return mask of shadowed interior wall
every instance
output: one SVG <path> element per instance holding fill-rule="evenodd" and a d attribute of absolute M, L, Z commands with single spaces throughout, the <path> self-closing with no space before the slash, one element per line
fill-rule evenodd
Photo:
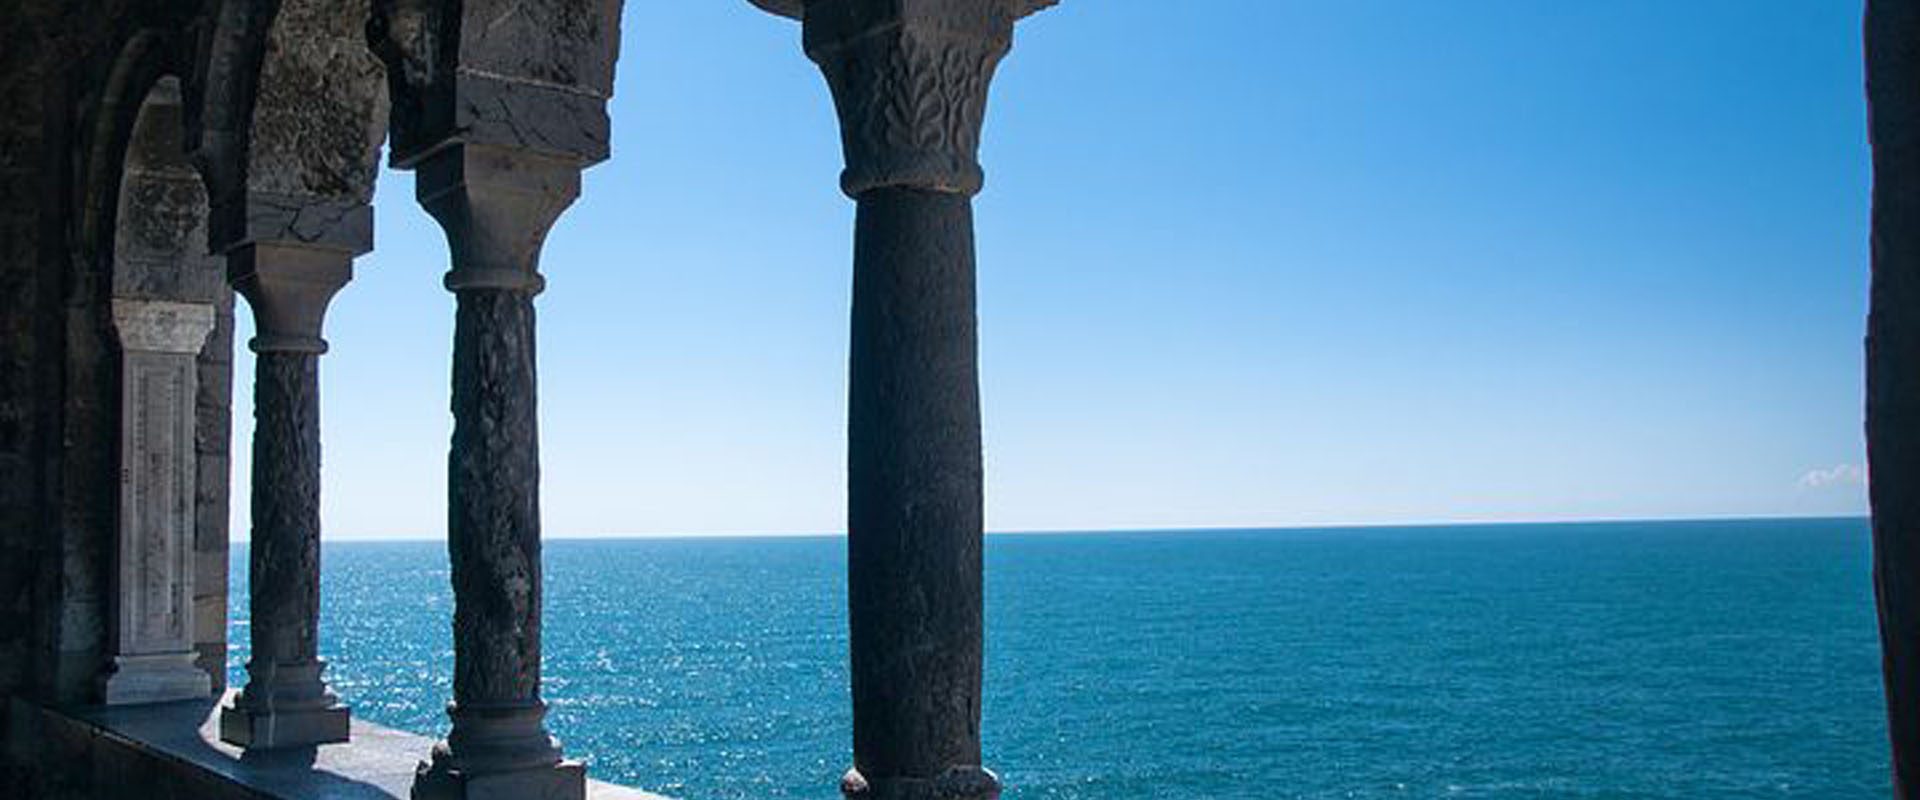
<path fill-rule="evenodd" d="M 0 695 L 27 689 L 32 672 L 33 586 L 37 534 L 44 514 L 48 372 L 54 290 L 41 257 L 40 229 L 47 159 L 43 157 L 43 86 L 19 80 L 0 92 Z"/>

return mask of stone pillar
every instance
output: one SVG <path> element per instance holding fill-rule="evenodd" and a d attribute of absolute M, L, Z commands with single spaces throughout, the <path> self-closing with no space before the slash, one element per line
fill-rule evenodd
<path fill-rule="evenodd" d="M 455 600 L 452 729 L 418 768 L 412 793 L 417 800 L 541 797 L 554 800 L 585 797 L 584 766 L 566 759 L 546 727 L 541 685 L 542 576 L 533 298 L 543 287 L 538 260 L 548 230 L 579 193 L 581 170 L 607 158 L 610 121 L 606 112 L 619 40 L 620 0 L 376 0 L 368 31 L 371 48 L 385 61 L 393 100 L 391 150 L 393 166 L 416 171 L 416 198 L 446 232 L 452 263 L 444 282 L 457 301 L 452 377 L 454 429 L 449 457 L 448 543 Z"/>
<path fill-rule="evenodd" d="M 1913 0 L 1869 0 L 1866 15 L 1867 82 L 1874 175 L 1871 239 L 1872 272 L 1867 347 L 1866 421 L 1874 552 L 1873 570 L 1878 606 L 1896 798 L 1920 798 L 1920 3 Z"/>
<path fill-rule="evenodd" d="M 198 383 L 196 460 L 197 464 L 195 601 L 196 645 L 199 666 L 210 674 L 215 694 L 225 693 L 228 642 L 227 637 L 229 582 L 229 519 L 232 375 L 234 344 L 233 292 L 223 281 L 216 301 L 214 329 L 197 361 Z"/>
<path fill-rule="evenodd" d="M 857 202 L 850 367 L 848 567 L 854 762 L 840 786 L 848 798 L 990 800 L 1000 794 L 1000 780 L 983 766 L 980 739 L 983 634 L 982 469 L 975 300 L 975 263 L 971 198 L 983 186 L 977 151 L 991 77 L 1010 46 L 1016 18 L 1050 3 L 1009 0 L 754 0 L 765 9 L 802 18 L 804 47 L 825 75 L 838 111 L 846 162 L 841 188 Z"/>
<path fill-rule="evenodd" d="M 354 250 L 314 247 L 304 243 L 250 240 L 228 254 L 231 280 L 253 310 L 257 335 L 248 344 L 256 355 L 254 395 L 255 425 L 252 471 L 250 569 L 250 655 L 247 685 L 220 714 L 220 736 L 229 743 L 257 750 L 347 741 L 350 713 L 324 683 L 317 646 L 320 588 L 318 358 L 328 347 L 321 335 L 324 312 L 332 297 L 350 278 Z"/>
<path fill-rule="evenodd" d="M 540 695 L 542 586 L 533 298 L 544 285 L 537 266 L 546 232 L 579 193 L 578 161 L 488 145 L 458 144 L 440 150 L 418 164 L 417 197 L 446 231 L 453 265 L 444 282 L 457 298 L 452 387 L 453 436 L 449 460 L 448 542 L 455 602 L 452 731 L 419 770 L 413 792 L 414 798 L 584 798 L 585 766 L 562 758 L 561 749 L 544 725 L 546 706 Z"/>
<path fill-rule="evenodd" d="M 194 662 L 193 583 L 195 467 L 194 456 L 196 357 L 214 324 L 214 308 L 210 304 L 147 300 L 115 299 L 111 309 L 122 352 L 122 422 L 117 560 L 118 606 L 113 645 L 113 670 L 104 678 L 104 701 L 110 705 L 202 698 L 211 694 L 210 679 Z"/>

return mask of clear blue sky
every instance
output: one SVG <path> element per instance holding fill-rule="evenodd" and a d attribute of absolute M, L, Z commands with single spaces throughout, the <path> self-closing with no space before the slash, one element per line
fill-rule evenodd
<path fill-rule="evenodd" d="M 1631 0 L 1603 3 L 1262 0 L 1069 0 L 1023 24 L 995 83 L 982 155 L 989 181 L 977 201 L 988 518 L 991 530 L 1284 525 L 1862 512 L 1861 343 L 1865 307 L 1867 175 L 1856 3 L 1807 0 Z M 549 238 L 539 305 L 545 525 L 548 535 L 836 532 L 844 525 L 844 418 L 852 204 L 836 190 L 841 156 L 825 83 L 800 51 L 798 27 L 735 0 L 628 1 L 614 115 L 614 159 L 589 172 L 584 195 Z M 386 173 L 377 198 L 378 247 L 332 307 L 323 372 L 324 512 L 328 538 L 443 536 L 452 297 L 439 286 L 447 256 L 437 228 L 413 202 L 411 175 Z M 235 537 L 245 536 L 250 358 L 237 374 Z"/>

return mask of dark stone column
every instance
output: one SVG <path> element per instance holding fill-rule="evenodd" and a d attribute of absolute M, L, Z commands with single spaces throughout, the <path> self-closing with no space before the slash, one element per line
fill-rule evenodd
<path fill-rule="evenodd" d="M 324 683 L 317 645 L 320 592 L 320 460 L 318 358 L 328 347 L 320 335 L 326 305 L 351 276 L 352 251 L 252 241 L 229 255 L 234 281 L 253 309 L 257 334 L 248 344 L 256 354 L 254 397 L 256 422 L 252 466 L 250 570 L 250 655 L 247 685 L 221 713 L 220 730 L 222 740 L 256 750 L 347 741 L 350 713 Z"/>
<path fill-rule="evenodd" d="M 998 779 L 981 767 L 980 732 L 983 630 L 981 455 L 971 211 L 968 196 L 889 186 L 864 192 L 859 198 L 856 229 L 850 374 L 848 571 L 855 763 L 841 787 L 852 798 L 989 798 L 999 795 Z"/>
<path fill-rule="evenodd" d="M 542 289 L 538 257 L 550 227 L 579 193 L 581 170 L 608 157 L 610 122 L 606 113 L 619 41 L 620 0 L 374 0 L 368 42 L 387 64 L 392 107 L 391 159 L 396 168 L 417 170 L 416 198 L 444 229 L 452 256 L 445 284 L 457 297 L 452 397 L 455 426 L 449 459 L 449 547 L 455 603 L 455 671 L 450 734 L 418 768 L 412 793 L 419 800 L 540 797 L 577 800 L 585 795 L 584 765 L 566 759 L 545 725 L 540 676 L 542 594 L 533 297 Z"/>
<path fill-rule="evenodd" d="M 232 374 L 234 323 L 232 290 L 223 284 L 215 304 L 215 325 L 197 360 L 198 385 L 195 456 L 196 463 L 194 601 L 196 663 L 211 676 L 214 695 L 224 694 L 226 687 L 229 551 L 229 516 Z"/>
<path fill-rule="evenodd" d="M 983 767 L 980 740 L 983 635 L 982 472 L 971 198 L 983 185 L 977 150 L 991 76 L 1010 45 L 1015 19 L 1039 4 L 1006 0 L 813 0 L 804 4 L 759 2 L 764 8 L 803 16 L 805 51 L 823 69 L 838 110 L 846 162 L 841 188 L 857 201 L 850 366 L 848 567 L 854 762 L 840 786 L 849 798 L 989 800 L 1000 795 L 1000 780 Z"/>
<path fill-rule="evenodd" d="M 1866 21 L 1867 75 L 1874 174 L 1871 239 L 1872 273 L 1867 358 L 1866 412 L 1874 550 L 1873 566 L 1883 648 L 1883 664 L 1897 798 L 1920 798 L 1920 4 L 1910 0 L 1869 0 Z"/>
<path fill-rule="evenodd" d="M 543 723 L 546 707 L 540 696 L 542 579 L 533 297 L 543 288 L 537 261 L 546 232 L 578 194 L 580 165 L 571 160 L 469 143 L 446 148 L 419 164 L 418 199 L 445 229 L 454 263 L 444 282 L 457 296 L 452 388 L 453 437 L 449 459 L 448 543 L 455 600 L 452 731 L 421 767 L 412 793 L 416 798 L 585 797 L 584 765 L 563 759 L 560 748 Z"/>

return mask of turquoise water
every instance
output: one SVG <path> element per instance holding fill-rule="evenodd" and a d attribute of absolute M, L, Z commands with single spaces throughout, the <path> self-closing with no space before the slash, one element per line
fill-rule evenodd
<path fill-rule="evenodd" d="M 1887 765 L 1864 520 L 1786 521 L 995 536 L 988 539 L 988 657 L 984 730 L 987 759 L 1016 799 L 1488 797 L 1885 798 Z M 832 798 L 848 752 L 842 543 L 825 539 L 549 541 L 546 688 L 553 730 L 596 777 L 687 798 Z M 445 545 L 425 542 L 326 545 L 322 643 L 335 687 L 364 719 L 440 735 L 452 664 Z M 244 551 L 236 552 L 233 674 L 245 660 Z"/>

